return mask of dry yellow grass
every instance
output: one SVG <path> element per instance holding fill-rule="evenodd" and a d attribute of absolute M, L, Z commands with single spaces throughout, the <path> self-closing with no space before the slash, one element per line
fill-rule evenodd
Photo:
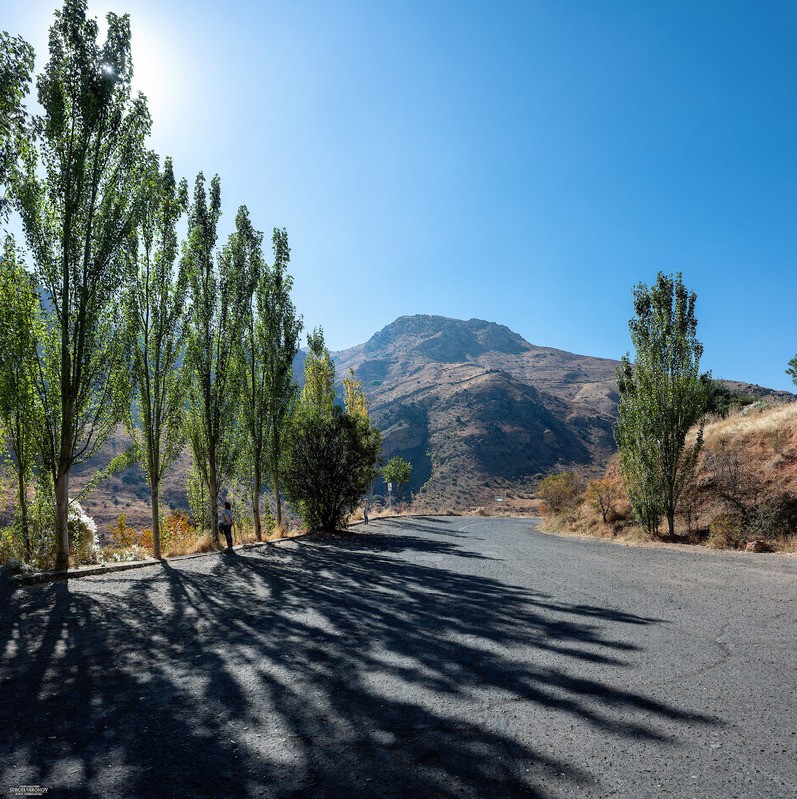
<path fill-rule="evenodd" d="M 793 441 L 797 426 L 797 401 L 791 403 L 773 406 L 750 406 L 743 412 L 735 414 L 723 419 L 718 419 L 707 424 L 704 430 L 704 441 L 708 444 L 725 439 L 731 438 L 744 440 L 752 437 L 769 436 L 775 433 L 786 433 Z"/>

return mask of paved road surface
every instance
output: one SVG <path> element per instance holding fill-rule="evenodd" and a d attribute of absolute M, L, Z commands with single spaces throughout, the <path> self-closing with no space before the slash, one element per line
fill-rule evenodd
<path fill-rule="evenodd" d="M 797 559 L 768 555 L 642 549 L 540 535 L 530 520 L 430 518 L 383 521 L 356 535 L 312 539 L 46 586 L 0 591 L 0 797 L 24 784 L 48 788 L 48 797 L 425 797 L 640 797 L 797 799 L 797 663 Z"/>

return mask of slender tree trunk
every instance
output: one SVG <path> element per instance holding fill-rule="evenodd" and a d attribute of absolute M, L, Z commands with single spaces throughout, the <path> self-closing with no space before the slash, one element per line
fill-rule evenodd
<path fill-rule="evenodd" d="M 282 517 L 281 504 L 280 489 L 279 470 L 275 465 L 272 475 L 272 481 L 274 490 L 276 505 L 276 523 L 278 527 L 282 524 Z"/>
<path fill-rule="evenodd" d="M 218 509 L 218 479 L 215 455 L 215 447 L 211 446 L 209 454 L 209 502 L 212 540 L 215 546 L 219 546 Z"/>
<path fill-rule="evenodd" d="M 23 468 L 18 468 L 18 493 L 22 534 L 27 560 L 30 561 L 32 555 L 30 538 L 28 526 L 28 518 L 27 503 L 26 486 Z"/>
<path fill-rule="evenodd" d="M 153 481 L 151 489 L 151 513 L 152 525 L 153 547 L 153 557 L 158 560 L 162 559 L 161 550 L 160 521 L 159 514 L 159 484 Z"/>
<path fill-rule="evenodd" d="M 253 515 L 256 540 L 262 541 L 260 508 L 261 477 L 259 468 L 256 466 L 254 478 L 254 491 L 252 499 Z"/>
<path fill-rule="evenodd" d="M 55 481 L 56 521 L 56 551 L 55 570 L 64 570 L 68 568 L 69 564 L 68 514 L 69 506 L 69 470 L 65 469 L 60 472 Z"/>
<path fill-rule="evenodd" d="M 671 507 L 667 509 L 666 518 L 667 516 L 668 532 L 670 537 L 673 537 L 675 533 L 675 513 L 674 508 Z"/>

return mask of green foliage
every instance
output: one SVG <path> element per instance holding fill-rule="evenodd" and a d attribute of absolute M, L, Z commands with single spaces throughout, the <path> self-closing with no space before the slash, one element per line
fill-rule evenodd
<path fill-rule="evenodd" d="M 353 512 L 377 473 L 377 461 L 381 448 L 381 435 L 367 421 L 348 415 L 339 406 L 324 411 L 309 403 L 300 403 L 294 415 L 287 443 L 285 478 L 285 488 L 288 499 L 297 509 L 305 524 L 310 530 L 333 531 L 341 526 L 348 515 Z"/>
<path fill-rule="evenodd" d="M 557 474 L 550 474 L 541 481 L 537 491 L 538 496 L 542 499 L 550 512 L 555 513 L 561 513 L 575 506 L 581 494 L 581 489 L 578 478 L 572 470 Z"/>
<path fill-rule="evenodd" d="M 187 285 L 185 270 L 174 273 L 178 250 L 176 226 L 187 206 L 187 186 L 184 181 L 177 183 L 174 176 L 171 159 L 166 159 L 161 173 L 156 155 L 149 154 L 140 193 L 141 214 L 135 233 L 130 242 L 130 256 L 135 265 L 136 278 L 126 295 L 126 319 L 132 354 L 132 375 L 134 390 L 134 406 L 141 428 L 128 424 L 131 435 L 139 445 L 141 459 L 151 490 L 153 549 L 156 558 L 160 558 L 160 525 L 158 505 L 159 486 L 166 471 L 179 454 L 183 438 L 183 417 L 186 380 L 180 361 L 184 348 Z"/>
<path fill-rule="evenodd" d="M 93 456 L 127 408 L 129 381 L 123 337 L 119 335 L 120 290 L 131 276 L 124 248 L 136 224 L 144 139 L 151 126 L 144 96 L 131 94 L 132 70 L 129 17 L 107 14 L 108 34 L 104 44 L 97 43 L 98 24 L 86 16 L 86 0 L 67 0 L 50 30 L 50 59 L 37 81 L 38 98 L 43 114 L 34 117 L 19 173 L 14 176 L 14 195 L 40 284 L 47 289 L 46 333 L 40 347 L 41 363 L 37 385 L 44 410 L 43 460 L 55 480 L 58 567 L 66 566 L 68 554 L 69 475 L 74 465 Z"/>
<path fill-rule="evenodd" d="M 261 539 L 260 495 L 266 476 L 270 475 L 276 499 L 277 520 L 281 523 L 281 510 L 279 469 L 286 420 L 297 395 L 297 388 L 293 381 L 292 362 L 299 349 L 299 337 L 302 325 L 290 296 L 293 280 L 287 272 L 290 255 L 286 231 L 275 229 L 272 237 L 274 264 L 268 268 L 259 257 L 255 288 L 251 300 L 243 337 L 243 379 L 244 391 L 241 404 L 244 430 L 244 444 L 241 449 L 243 465 L 241 476 L 248 487 L 256 538 Z"/>
<path fill-rule="evenodd" d="M 186 489 L 193 525 L 200 535 L 211 530 L 214 509 L 210 509 L 208 498 L 208 489 L 197 468 L 193 461 L 193 450 L 192 453 L 192 463 L 189 469 L 187 480 Z"/>
<path fill-rule="evenodd" d="M 183 258 L 191 301 L 185 363 L 189 376 L 187 428 L 197 474 L 206 487 L 213 542 L 218 542 L 218 517 L 216 512 L 222 480 L 232 475 L 236 461 L 237 434 L 235 429 L 240 392 L 242 358 L 240 352 L 242 333 L 258 267 L 260 236 L 252 227 L 246 207 L 240 207 L 236 217 L 235 229 L 221 253 L 216 253 L 217 226 L 220 215 L 220 183 L 217 176 L 211 182 L 209 199 L 206 194 L 204 176 L 200 173 L 195 181 L 194 198 L 189 211 L 188 239 Z"/>
<path fill-rule="evenodd" d="M 744 394 L 731 388 L 723 381 L 711 379 L 708 375 L 701 376 L 708 388 L 706 413 L 725 418 L 732 412 L 758 401 L 754 395 Z"/>
<path fill-rule="evenodd" d="M 305 524 L 311 530 L 333 531 L 339 527 L 358 504 L 377 474 L 377 465 L 381 448 L 381 433 L 371 424 L 362 402 L 355 402 L 357 412 L 349 413 L 334 404 L 334 365 L 325 346 L 322 331 L 317 329 L 307 337 L 310 350 L 306 364 L 306 374 L 311 384 L 310 390 L 306 386 L 292 416 L 286 446 L 284 479 L 286 495 L 297 509 Z"/>
<path fill-rule="evenodd" d="M 674 534 L 674 520 L 680 494 L 693 475 L 702 443 L 702 422 L 698 429 L 694 443 L 687 445 L 686 440 L 689 429 L 703 417 L 708 404 L 708 377 L 699 374 L 699 364 L 703 349 L 696 337 L 695 294 L 684 287 L 680 273 L 675 278 L 659 273 L 656 284 L 650 288 L 641 283 L 633 289 L 635 317 L 628 323 L 636 355 L 632 366 L 627 354 L 616 371 L 620 397 L 615 435 L 620 453 L 622 474 L 628 496 L 638 520 L 649 533 L 656 535 L 662 515 L 666 517 L 670 535 Z"/>
<path fill-rule="evenodd" d="M 305 377 L 305 383 L 302 393 L 302 402 L 306 405 L 312 406 L 323 412 L 329 411 L 333 407 L 335 396 L 335 367 L 324 342 L 323 329 L 315 328 L 307 337 L 309 351 L 304 363 Z"/>
<path fill-rule="evenodd" d="M 9 236 L 5 241 L 0 263 L 0 328 L 3 332 L 3 345 L 0 349 L 0 427 L 17 477 L 17 521 L 13 530 L 21 537 L 26 559 L 30 560 L 33 554 L 28 522 L 27 493 L 36 460 L 36 450 L 40 432 L 41 414 L 35 390 L 39 307 L 38 296 L 31 278 L 18 260 L 14 239 Z"/>
<path fill-rule="evenodd" d="M 398 456 L 393 456 L 382 469 L 382 476 L 385 482 L 391 482 L 396 484 L 396 498 L 400 499 L 402 487 L 411 479 L 412 473 L 412 464 Z"/>
<path fill-rule="evenodd" d="M 0 189 L 14 183 L 20 155 L 27 145 L 27 117 L 23 102 L 29 91 L 34 62 L 33 48 L 20 37 L 12 37 L 6 32 L 0 32 Z M 0 196 L 0 222 L 7 218 L 9 207 L 8 196 L 3 192 Z"/>

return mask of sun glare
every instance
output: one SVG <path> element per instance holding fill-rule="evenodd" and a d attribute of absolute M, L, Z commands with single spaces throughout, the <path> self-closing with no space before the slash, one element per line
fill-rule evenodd
<path fill-rule="evenodd" d="M 129 8 L 131 29 L 133 72 L 132 88 L 136 92 L 141 92 L 146 96 L 153 123 L 162 132 L 180 118 L 181 112 L 180 106 L 185 87 L 184 72 L 177 49 L 170 39 L 168 20 L 154 16 L 151 6 L 147 8 Z M 107 34 L 106 14 L 111 11 L 119 13 L 118 3 L 110 2 L 106 4 L 91 4 L 89 11 L 98 21 L 100 41 L 104 41 Z"/>

